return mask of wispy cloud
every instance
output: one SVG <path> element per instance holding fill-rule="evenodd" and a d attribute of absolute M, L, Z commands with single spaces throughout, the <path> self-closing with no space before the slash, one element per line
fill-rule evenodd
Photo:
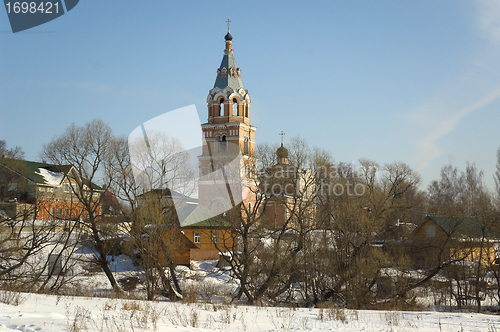
<path fill-rule="evenodd" d="M 496 0 L 477 0 L 476 3 L 478 9 L 479 17 L 479 24 L 481 29 L 486 35 L 486 36 L 490 41 L 500 47 L 500 1 Z"/>
<path fill-rule="evenodd" d="M 476 14 L 477 30 L 494 50 L 487 46 L 483 51 L 479 50 L 477 60 L 482 60 L 473 63 L 477 66 L 487 67 L 488 71 L 475 70 L 471 68 L 463 70 L 462 77 L 474 77 L 473 81 L 464 79 L 436 101 L 429 105 L 421 107 L 419 111 L 411 115 L 411 120 L 426 126 L 422 132 L 423 136 L 416 140 L 416 159 L 419 171 L 423 170 L 435 159 L 441 156 L 443 152 L 439 145 L 439 140 L 443 137 L 452 133 L 466 116 L 492 103 L 500 97 L 500 89 L 498 85 L 491 87 L 492 82 L 498 82 L 498 74 L 494 74 L 498 66 L 498 58 L 500 54 L 500 0 L 475 0 L 477 10 Z M 486 95 L 481 95 L 479 91 L 492 91 Z M 468 99 L 469 103 L 464 101 Z"/>
<path fill-rule="evenodd" d="M 438 144 L 438 140 L 444 136 L 449 134 L 454 131 L 457 126 L 463 118 L 471 113 L 480 109 L 490 104 L 500 97 L 500 87 L 476 102 L 467 106 L 460 110 L 435 123 L 430 134 L 425 135 L 424 137 L 417 141 L 417 160 L 419 161 L 418 170 L 420 171 L 426 168 L 433 160 L 441 155 L 442 151 Z"/>

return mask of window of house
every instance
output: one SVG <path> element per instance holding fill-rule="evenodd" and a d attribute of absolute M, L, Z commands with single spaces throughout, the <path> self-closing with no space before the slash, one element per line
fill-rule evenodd
<path fill-rule="evenodd" d="M 201 243 L 201 233 L 194 233 L 194 243 Z"/>
<path fill-rule="evenodd" d="M 57 218 L 60 219 L 62 218 L 62 210 L 63 209 L 59 208 L 57 210 Z"/>
<path fill-rule="evenodd" d="M 64 192 L 70 192 L 70 187 L 69 183 L 64 183 L 63 188 L 64 188 Z"/>
<path fill-rule="evenodd" d="M 50 219 L 54 219 L 55 215 L 55 213 L 54 215 L 55 211 L 53 207 L 51 207 L 50 210 Z"/>
<path fill-rule="evenodd" d="M 66 209 L 64 211 L 64 219 L 69 219 L 69 211 L 70 210 Z"/>
<path fill-rule="evenodd" d="M 428 225 L 426 228 L 426 236 L 429 237 L 435 237 L 435 226 L 433 225 Z"/>
<path fill-rule="evenodd" d="M 45 187 L 38 187 L 38 189 L 40 192 L 44 192 L 45 191 Z"/>
<path fill-rule="evenodd" d="M 212 232 L 211 237 L 212 235 L 212 242 L 214 243 L 218 243 L 219 236 L 218 238 L 218 232 Z"/>

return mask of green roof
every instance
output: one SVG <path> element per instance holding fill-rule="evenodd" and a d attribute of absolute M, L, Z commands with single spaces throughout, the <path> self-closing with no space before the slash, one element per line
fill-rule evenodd
<path fill-rule="evenodd" d="M 35 184 L 46 185 L 51 184 L 47 182 L 45 177 L 41 175 L 39 169 L 42 168 L 54 173 L 61 173 L 67 176 L 73 166 L 71 165 L 57 165 L 45 163 L 22 160 L 6 158 L 0 158 L 0 166 L 3 166 L 15 172 Z M 98 190 L 102 190 L 102 188 L 94 183 L 90 183 L 93 189 Z M 89 186 L 89 180 L 83 181 Z M 62 183 L 64 177 L 60 179 Z"/>
<path fill-rule="evenodd" d="M 43 176 L 39 172 L 39 168 L 43 168 L 49 171 L 56 173 L 60 173 L 67 174 L 72 167 L 69 165 L 63 165 L 61 166 L 44 163 L 21 160 L 6 158 L 0 159 L 0 164 L 36 184 L 48 184 Z"/>
<path fill-rule="evenodd" d="M 209 218 L 203 216 L 211 215 L 208 209 L 200 205 L 198 205 L 181 224 L 181 228 L 196 228 L 200 227 L 215 228 L 228 228 L 233 227 L 231 223 L 221 215 Z M 197 221 L 201 219 L 203 221 Z"/>
<path fill-rule="evenodd" d="M 439 216 L 428 216 L 428 218 L 432 220 L 442 229 L 449 235 L 473 238 L 480 238 L 484 237 L 489 238 L 494 238 L 496 237 L 493 231 L 482 222 L 479 218 L 475 217 L 461 217 Z"/>

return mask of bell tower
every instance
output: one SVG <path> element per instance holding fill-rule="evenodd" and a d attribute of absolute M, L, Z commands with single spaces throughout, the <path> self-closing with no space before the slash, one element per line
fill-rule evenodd
<path fill-rule="evenodd" d="M 219 168 L 218 164 L 228 156 L 228 163 L 234 152 L 240 150 L 242 164 L 240 168 L 243 185 L 255 184 L 256 160 L 254 156 L 255 134 L 256 128 L 250 124 L 250 97 L 242 82 L 242 71 L 236 64 L 232 42 L 233 38 L 230 32 L 228 23 L 228 31 L 225 37 L 225 48 L 221 64 L 217 70 L 217 74 L 215 82 L 207 97 L 208 117 L 207 123 L 201 125 L 204 139 L 203 154 L 199 156 L 200 166 L 200 175 L 204 176 Z M 203 200 L 203 187 L 200 182 L 199 189 L 199 199 Z"/>

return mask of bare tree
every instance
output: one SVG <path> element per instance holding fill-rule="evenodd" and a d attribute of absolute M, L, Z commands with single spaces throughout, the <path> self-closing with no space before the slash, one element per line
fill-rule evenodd
<path fill-rule="evenodd" d="M 432 182 L 428 188 L 428 214 L 447 215 L 479 216 L 490 200 L 490 196 L 486 187 L 483 181 L 484 173 L 478 170 L 475 165 L 467 162 L 465 171 L 461 171 L 457 168 L 450 165 L 444 166 L 441 171 L 441 178 Z"/>
<path fill-rule="evenodd" d="M 233 276 L 239 280 L 240 286 L 233 299 L 246 298 L 248 303 L 277 303 L 290 300 L 292 285 L 301 280 L 302 272 L 296 267 L 302 263 L 306 240 L 314 222 L 315 205 L 314 178 L 308 168 L 310 160 L 307 151 L 307 143 L 303 140 L 295 139 L 290 147 L 290 153 L 283 146 L 277 150 L 268 145 L 258 146 L 256 156 L 261 162 L 260 172 L 254 183 L 249 184 L 247 189 L 249 194 L 245 201 L 226 214 L 233 226 L 233 239 L 225 242 L 232 245 L 238 242 L 238 250 L 222 244 L 218 244 L 220 251 L 229 251 L 228 260 Z"/>
<path fill-rule="evenodd" d="M 148 300 L 154 300 L 158 290 L 162 289 L 167 296 L 173 301 L 182 298 L 182 291 L 175 273 L 174 254 L 174 244 L 178 241 L 177 237 L 181 234 L 175 216 L 172 206 L 166 208 L 172 211 L 166 211 L 164 194 L 156 192 L 149 194 L 142 198 L 142 202 L 140 206 L 128 215 L 133 226 L 129 231 L 132 246 L 129 248 L 137 254 L 130 253 L 130 256 L 134 258 L 138 266 L 140 266 L 144 272 L 144 281 Z M 168 270 L 168 273 L 165 272 L 165 266 Z"/>
<path fill-rule="evenodd" d="M 498 214 L 494 206 L 493 198 L 483 182 L 483 172 L 478 170 L 475 164 L 467 162 L 465 171 L 461 171 L 457 168 L 450 165 L 443 167 L 441 171 L 441 178 L 431 183 L 428 189 L 428 207 L 430 214 L 443 215 L 456 220 L 457 229 L 460 225 L 460 221 L 470 217 L 475 217 L 474 229 L 465 234 L 461 232 L 450 233 L 450 239 L 444 243 L 453 241 L 455 253 L 444 266 L 436 265 L 434 272 L 444 268 L 450 278 L 455 281 L 455 286 L 451 285 L 457 292 L 450 291 L 455 297 L 459 306 L 465 303 L 468 298 L 474 299 L 478 311 L 481 310 L 481 300 L 485 290 L 484 278 L 486 269 L 491 269 L 494 275 L 500 277 L 495 269 L 493 269 L 494 261 L 490 254 L 493 245 L 491 241 L 495 231 L 498 235 Z M 465 265 L 464 260 L 469 256 L 474 256 L 473 260 Z M 442 240 L 439 245 L 444 247 Z M 456 239 L 463 239 L 458 243 Z"/>
<path fill-rule="evenodd" d="M 73 166 L 76 173 L 74 177 L 77 184 L 71 187 L 78 200 L 84 207 L 85 213 L 79 222 L 83 231 L 89 234 L 95 249 L 95 259 L 106 275 L 114 291 L 121 291 L 110 268 L 107 256 L 108 252 L 103 240 L 103 232 L 100 202 L 101 197 L 110 184 L 111 178 L 105 176 L 105 170 L 113 161 L 111 153 L 111 147 L 114 140 L 110 127 L 100 120 L 93 120 L 81 127 L 72 125 L 61 135 L 45 145 L 41 154 L 42 159 L 59 165 L 68 164 Z M 98 181 L 105 184 L 102 188 L 94 184 Z"/>
<path fill-rule="evenodd" d="M 398 220 L 404 221 L 408 215 L 407 211 L 419 205 L 422 199 L 418 191 L 420 176 L 404 163 L 387 164 L 382 169 L 375 161 L 361 160 L 358 170 L 352 165 L 340 163 L 335 165 L 327 161 L 329 176 L 319 181 L 322 185 L 318 206 L 319 217 L 323 219 L 320 223 L 323 230 L 318 242 L 318 256 L 308 259 L 318 267 L 317 279 L 310 283 L 315 301 L 335 300 L 356 308 L 371 304 L 376 300 L 375 286 L 384 269 L 393 266 L 403 267 L 402 262 L 406 260 L 403 249 L 397 256 L 393 247 L 390 251 L 384 247 L 373 246 L 378 234 L 397 224 Z M 329 257 L 329 259 L 321 259 L 317 257 Z"/>
<path fill-rule="evenodd" d="M 0 140 L 0 157 L 4 157 L 14 159 L 24 159 L 24 152 L 21 147 L 17 146 L 14 148 L 7 149 L 7 142 L 4 140 Z"/>
<path fill-rule="evenodd" d="M 130 237 L 134 248 L 139 252 L 136 262 L 144 269 L 146 287 L 148 299 L 153 300 L 159 283 L 171 300 L 179 300 L 182 296 L 182 291 L 175 272 L 174 255 L 174 245 L 180 232 L 176 208 L 172 199 L 172 194 L 190 194 L 193 190 L 194 169 L 190 167 L 188 155 L 184 151 L 181 143 L 165 134 L 149 132 L 147 146 L 142 138 L 127 141 L 123 138 L 115 141 L 112 151 L 114 161 L 107 171 L 111 180 L 110 185 L 119 198 L 128 204 L 128 209 L 124 212 L 129 224 L 126 230 Z"/>

